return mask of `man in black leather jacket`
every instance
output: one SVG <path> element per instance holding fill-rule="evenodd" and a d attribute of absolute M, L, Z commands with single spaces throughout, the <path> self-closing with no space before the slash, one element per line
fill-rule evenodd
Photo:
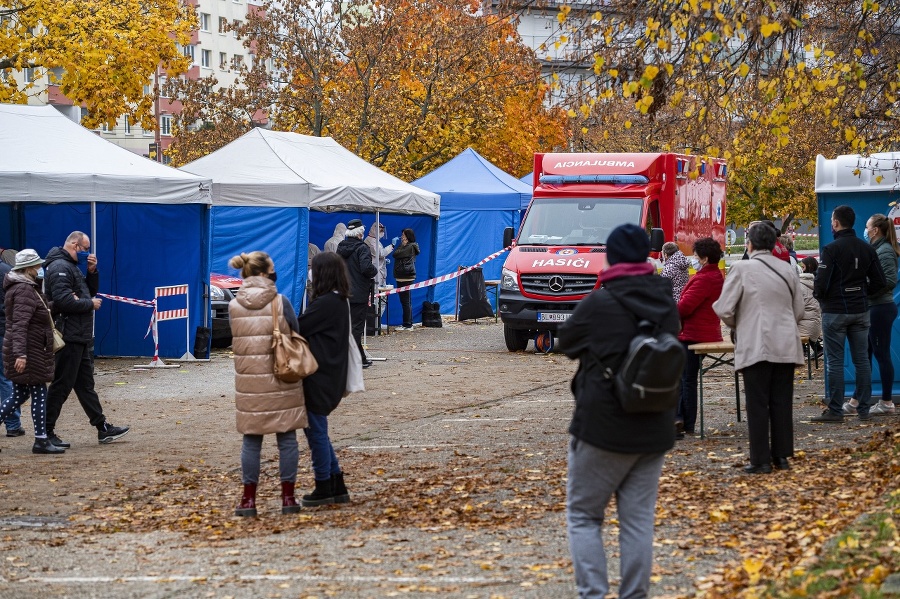
<path fill-rule="evenodd" d="M 860 420 L 870 420 L 871 388 L 871 367 L 868 354 L 868 335 L 870 325 L 867 294 L 877 292 L 886 285 L 884 274 L 875 250 L 867 243 L 857 237 L 854 230 L 855 212 L 850 206 L 842 205 L 833 210 L 831 222 L 835 240 L 822 249 L 814 283 L 814 295 L 821 305 L 826 374 L 826 398 L 828 406 L 820 416 L 812 418 L 812 422 L 842 422 L 845 414 L 857 414 Z M 856 397 L 860 404 L 857 408 L 849 409 L 849 403 L 845 402 L 844 361 L 845 341 L 849 343 L 856 379 Z"/>
<path fill-rule="evenodd" d="M 350 305 L 352 332 L 354 338 L 357 343 L 363 363 L 364 368 L 371 366 L 372 361 L 368 359 L 362 344 L 362 338 L 366 320 L 366 314 L 373 288 L 374 278 L 378 272 L 378 268 L 373 264 L 371 252 L 369 248 L 362 239 L 365 231 L 361 219 L 354 219 L 348 222 L 344 240 L 338 245 L 337 252 L 346 262 L 350 276 L 351 290 Z"/>
<path fill-rule="evenodd" d="M 63 246 L 53 248 L 48 252 L 45 263 L 45 291 L 52 301 L 56 325 L 61 332 L 66 344 L 55 356 L 54 379 L 49 387 L 47 401 L 47 432 L 49 441 L 58 447 L 69 448 L 70 444 L 62 440 L 54 431 L 63 405 L 73 389 L 92 426 L 97 428 L 99 442 L 105 444 L 120 438 L 129 431 L 129 427 L 116 427 L 107 422 L 94 386 L 92 349 L 93 345 L 93 312 L 101 307 L 102 299 L 94 297 L 99 287 L 96 255 L 86 254 L 90 249 L 90 241 L 87 235 L 77 230 L 68 236 Z M 79 267 L 79 252 L 87 265 L 86 276 Z"/>
<path fill-rule="evenodd" d="M 572 315 L 559 329 L 559 346 L 566 355 L 581 360 L 571 386 L 575 397 L 575 410 L 569 429 L 571 436 L 568 454 L 567 525 L 578 590 L 581 597 L 604 597 L 609 591 L 606 560 L 601 534 L 605 508 L 615 494 L 620 526 L 620 597 L 649 597 L 655 508 L 659 478 L 665 454 L 675 443 L 674 409 L 655 413 L 626 413 L 614 393 L 612 381 L 604 376 L 604 369 L 597 366 L 592 354 L 614 370 L 618 369 L 637 330 L 638 320 L 650 320 L 668 332 L 676 335 L 681 327 L 670 278 L 655 276 L 654 266 L 648 263 L 649 240 L 645 231 L 636 225 L 626 224 L 614 229 L 607 241 L 607 260 L 610 266 L 601 273 L 602 286 L 581 301 Z"/>

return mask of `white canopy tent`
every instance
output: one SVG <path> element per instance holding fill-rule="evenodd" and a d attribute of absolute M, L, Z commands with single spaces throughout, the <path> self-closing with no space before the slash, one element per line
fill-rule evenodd
<path fill-rule="evenodd" d="M 188 308 L 187 319 L 160 323 L 159 355 L 176 357 L 190 354 L 189 337 L 195 326 L 204 324 L 209 313 L 204 291 L 209 281 L 209 213 L 211 181 L 149 160 L 105 140 L 62 115 L 51 106 L 0 105 L 0 246 L 7 248 L 33 248 L 43 257 L 52 247 L 61 246 L 69 233 L 75 230 L 90 232 L 93 253 L 98 255 L 101 293 L 143 300 L 154 299 L 156 286 L 187 285 L 189 293 L 172 308 Z M 152 340 L 144 340 L 150 314 L 145 308 L 108 300 L 95 315 L 96 355 L 151 356 L 155 350 Z"/>
<path fill-rule="evenodd" d="M 256 128 L 215 152 L 181 167 L 184 171 L 213 179 L 213 204 L 219 206 L 238 206 L 303 207 L 325 212 L 385 212 L 439 216 L 439 196 L 409 184 L 372 165 L 343 147 L 329 137 L 317 137 Z"/>
<path fill-rule="evenodd" d="M 0 104 L 0 202 L 115 202 L 167 204 L 210 203 L 209 179 L 185 173 L 139 156 L 103 139 L 70 120 L 51 106 L 35 106 Z"/>

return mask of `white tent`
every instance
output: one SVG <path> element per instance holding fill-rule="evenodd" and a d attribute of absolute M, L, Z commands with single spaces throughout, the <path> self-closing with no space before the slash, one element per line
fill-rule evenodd
<path fill-rule="evenodd" d="M 312 210 L 328 212 L 385 212 L 439 216 L 439 196 L 411 185 L 379 169 L 341 146 L 330 137 L 316 137 L 256 128 L 215 152 L 183 166 L 181 170 L 213 179 L 212 204 L 220 206 L 308 207 Z"/>
<path fill-rule="evenodd" d="M 101 293 L 143 300 L 154 300 L 157 287 L 174 285 L 187 287 L 188 293 L 172 299 L 172 304 L 162 309 L 187 308 L 187 318 L 159 323 L 159 355 L 175 357 L 190 354 L 190 333 L 210 315 L 204 292 L 209 282 L 209 243 L 210 180 L 153 162 L 105 140 L 62 115 L 51 106 L 0 105 L 0 246 L 7 248 L 33 248 L 43 257 L 51 248 L 60 246 L 74 229 L 89 232 L 93 251 L 98 257 Z M 144 339 L 151 311 L 125 302 L 105 301 L 95 317 L 96 355 L 149 356 L 156 352 L 152 339 Z"/>
<path fill-rule="evenodd" d="M 0 202 L 116 202 L 169 204 L 210 203 L 209 179 L 185 173 L 139 156 L 105 140 L 68 119 L 51 106 L 35 106 L 0 104 Z"/>

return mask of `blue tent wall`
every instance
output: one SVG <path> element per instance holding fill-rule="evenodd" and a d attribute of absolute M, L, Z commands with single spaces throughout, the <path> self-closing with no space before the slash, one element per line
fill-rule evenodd
<path fill-rule="evenodd" d="M 455 272 L 459 266 L 470 266 L 502 248 L 503 229 L 510 226 L 518 230 L 523 212 L 531 198 L 531 187 L 499 169 L 470 148 L 412 184 L 441 195 L 441 215 L 438 221 L 436 267 L 436 276 Z M 456 307 L 456 282 L 452 280 L 435 286 L 434 300 L 440 302 L 442 314 L 454 314 Z M 499 279 L 504 259 L 502 255 L 482 266 L 485 280 Z"/>
<path fill-rule="evenodd" d="M 100 276 L 100 292 L 151 301 L 157 286 L 188 284 L 190 301 L 187 328 L 184 320 L 159 322 L 159 352 L 162 357 L 181 357 L 187 351 L 192 352 L 196 327 L 204 324 L 205 288 L 209 280 L 208 227 L 209 207 L 202 204 L 166 205 L 161 204 L 97 203 L 96 208 L 96 239 L 91 240 L 97 253 Z M 144 339 L 152 312 L 147 308 L 106 299 L 95 315 L 95 353 L 99 356 L 152 356 L 154 351 L 152 335 Z M 80 230 L 91 235 L 91 207 L 89 203 L 40 204 L 27 203 L 19 206 L 22 211 L 20 230 L 22 248 L 33 248 L 43 257 L 52 247 L 61 246 L 70 232 Z M 159 309 L 185 308 L 185 297 L 177 296 L 160 300 Z M 7 214 L 15 211 L 12 205 L 6 205 Z"/>
<path fill-rule="evenodd" d="M 229 259 L 242 252 L 265 251 L 272 257 L 278 276 L 277 285 L 279 292 L 286 295 L 299 313 L 306 284 L 307 238 L 309 231 L 309 209 L 294 207 L 285 208 L 257 207 L 213 206 L 211 220 L 212 257 L 211 268 L 212 272 L 241 276 L 239 272 L 228 265 Z"/>
<path fill-rule="evenodd" d="M 434 217 L 419 215 L 386 214 L 381 213 L 380 218 L 386 229 L 386 237 L 380 240 L 381 244 L 387 246 L 393 237 L 399 236 L 404 228 L 412 228 L 421 251 L 416 261 L 417 281 L 422 281 L 434 276 L 434 258 L 437 239 L 435 235 Z M 375 219 L 374 213 L 352 213 L 342 212 L 330 213 L 311 211 L 309 222 L 309 240 L 321 250 L 325 243 L 333 234 L 336 225 L 357 218 L 363 221 L 367 234 Z M 402 322 L 401 306 L 397 295 L 392 293 L 388 298 L 388 306 L 382 322 L 391 326 L 399 326 Z M 431 297 L 433 287 L 412 290 L 411 299 L 414 322 L 421 322 L 422 303 Z M 393 275 L 393 258 L 389 256 L 390 262 L 387 266 L 387 284 L 397 285 Z"/>
<path fill-rule="evenodd" d="M 900 199 L 900 193 L 876 192 L 837 193 L 817 194 L 819 217 L 819 230 L 820 248 L 834 240 L 830 225 L 832 212 L 838 205 L 850 205 L 856 213 L 854 229 L 858 237 L 862 238 L 866 222 L 871 215 L 876 213 L 887 214 L 891 210 L 889 203 Z M 850 396 L 854 390 L 856 381 L 855 373 L 849 353 L 849 347 L 845 347 L 844 371 L 845 385 L 845 396 Z M 900 364 L 900 319 L 894 321 L 892 332 L 891 357 L 894 365 Z M 880 398 L 882 390 L 880 374 L 876 360 L 872 360 L 872 398 Z M 900 396 L 900 368 L 896 368 L 893 386 L 893 396 L 896 401 Z M 900 301 L 900 285 L 894 291 L 895 302 Z M 826 397 L 829 395 L 826 379 Z"/>

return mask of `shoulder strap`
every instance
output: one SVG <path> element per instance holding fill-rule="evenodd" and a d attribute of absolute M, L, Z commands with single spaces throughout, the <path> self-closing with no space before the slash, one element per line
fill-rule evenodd
<path fill-rule="evenodd" d="M 40 293 L 36 288 L 35 292 L 41 302 L 47 311 L 52 327 L 53 325 L 53 318 L 49 308 Z"/>
<path fill-rule="evenodd" d="M 275 298 L 271 304 L 272 308 L 273 326 L 273 331 L 280 332 L 279 320 L 278 316 L 280 311 L 278 308 L 278 304 L 280 303 L 280 295 L 277 293 Z"/>
<path fill-rule="evenodd" d="M 754 259 L 763 264 L 783 280 L 788 287 L 792 300 L 794 296 L 793 288 L 788 280 L 772 266 L 765 261 L 761 259 L 754 257 Z"/>

